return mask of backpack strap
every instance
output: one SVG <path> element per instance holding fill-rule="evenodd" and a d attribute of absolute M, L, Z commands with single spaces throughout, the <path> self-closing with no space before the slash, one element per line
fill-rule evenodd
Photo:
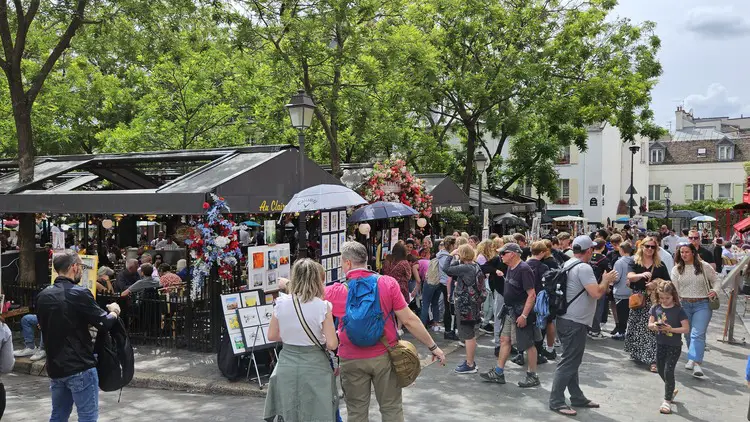
<path fill-rule="evenodd" d="M 310 328 L 305 319 L 301 309 L 301 305 L 297 297 L 293 296 L 293 302 L 296 313 L 304 331 L 313 344 L 317 345 L 321 351 L 325 353 L 327 357 L 329 356 L 326 350 L 313 334 Z"/>
<path fill-rule="evenodd" d="M 567 303 L 567 307 L 571 304 L 582 295 L 582 294 L 586 292 L 586 290 L 584 286 L 581 291 L 577 294 L 568 302 Z M 564 270 L 566 274 L 573 268 L 578 265 L 583 263 L 584 262 L 579 260 L 579 262 L 575 263 L 568 268 Z"/>

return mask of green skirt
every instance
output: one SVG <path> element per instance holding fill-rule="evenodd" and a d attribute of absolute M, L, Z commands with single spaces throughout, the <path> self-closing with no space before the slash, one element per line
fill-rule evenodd
<path fill-rule="evenodd" d="M 330 422 L 336 420 L 336 411 L 338 407 L 338 397 L 334 375 L 327 357 L 317 346 L 297 346 L 285 344 L 280 354 L 278 362 L 270 378 L 264 413 L 264 419 L 268 420 L 278 416 L 283 417 L 283 422 Z"/>

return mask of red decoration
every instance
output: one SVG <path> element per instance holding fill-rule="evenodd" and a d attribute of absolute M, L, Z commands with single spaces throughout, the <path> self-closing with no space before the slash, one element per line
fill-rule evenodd
<path fill-rule="evenodd" d="M 424 193 L 424 181 L 413 176 L 406 167 L 406 162 L 400 159 L 394 162 L 376 163 L 369 179 L 365 182 L 360 190 L 360 194 L 371 203 L 379 201 L 400 202 L 417 210 L 422 216 L 429 218 L 432 214 L 432 196 Z"/>

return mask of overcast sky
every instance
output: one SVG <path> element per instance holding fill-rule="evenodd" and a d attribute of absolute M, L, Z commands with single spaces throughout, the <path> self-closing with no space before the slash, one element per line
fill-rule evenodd
<path fill-rule="evenodd" d="M 750 0 L 621 0 L 616 12 L 621 17 L 627 17 L 636 22 L 648 20 L 656 22 L 656 32 L 663 44 L 659 56 L 664 72 L 652 95 L 652 103 L 657 125 L 674 128 L 674 111 L 680 103 L 688 110 L 692 108 L 696 117 L 730 116 L 750 115 L 750 57 L 746 53 L 750 44 Z"/>

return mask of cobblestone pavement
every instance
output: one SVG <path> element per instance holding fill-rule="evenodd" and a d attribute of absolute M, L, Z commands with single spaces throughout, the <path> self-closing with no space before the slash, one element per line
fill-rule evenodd
<path fill-rule="evenodd" d="M 663 384 L 657 375 L 631 362 L 622 350 L 624 344 L 610 339 L 589 341 L 581 370 L 581 385 L 587 397 L 603 405 L 601 409 L 580 411 L 576 420 L 601 422 L 622 421 L 746 421 L 749 395 L 744 379 L 744 371 L 749 349 L 745 346 L 730 346 L 715 341 L 722 331 L 723 315 L 717 313 L 709 331 L 705 368 L 707 376 L 703 379 L 695 379 L 683 368 L 684 360 L 677 367 L 678 406 L 676 415 L 664 416 L 657 412 L 663 396 Z M 478 375 L 457 375 L 452 370 L 463 358 L 463 348 L 448 356 L 448 367 L 432 365 L 424 369 L 417 383 L 404 391 L 404 406 L 407 422 L 489 421 L 505 420 L 520 421 L 571 421 L 546 409 L 555 364 L 540 365 L 539 374 L 543 385 L 535 389 L 523 390 L 514 385 L 523 375 L 521 369 L 509 362 L 506 385 L 481 384 Z M 148 420 L 193 421 L 261 421 L 263 399 L 249 397 L 210 396 L 158 390 L 126 388 L 118 404 L 118 393 L 101 393 L 101 421 L 143 421 Z M 41 421 L 49 418 L 50 403 L 46 380 L 38 377 L 12 374 L 2 377 L 8 391 L 8 404 L 4 421 Z M 477 360 L 481 371 L 493 366 L 493 345 L 488 337 L 482 337 Z M 380 421 L 373 396 L 371 421 Z"/>

